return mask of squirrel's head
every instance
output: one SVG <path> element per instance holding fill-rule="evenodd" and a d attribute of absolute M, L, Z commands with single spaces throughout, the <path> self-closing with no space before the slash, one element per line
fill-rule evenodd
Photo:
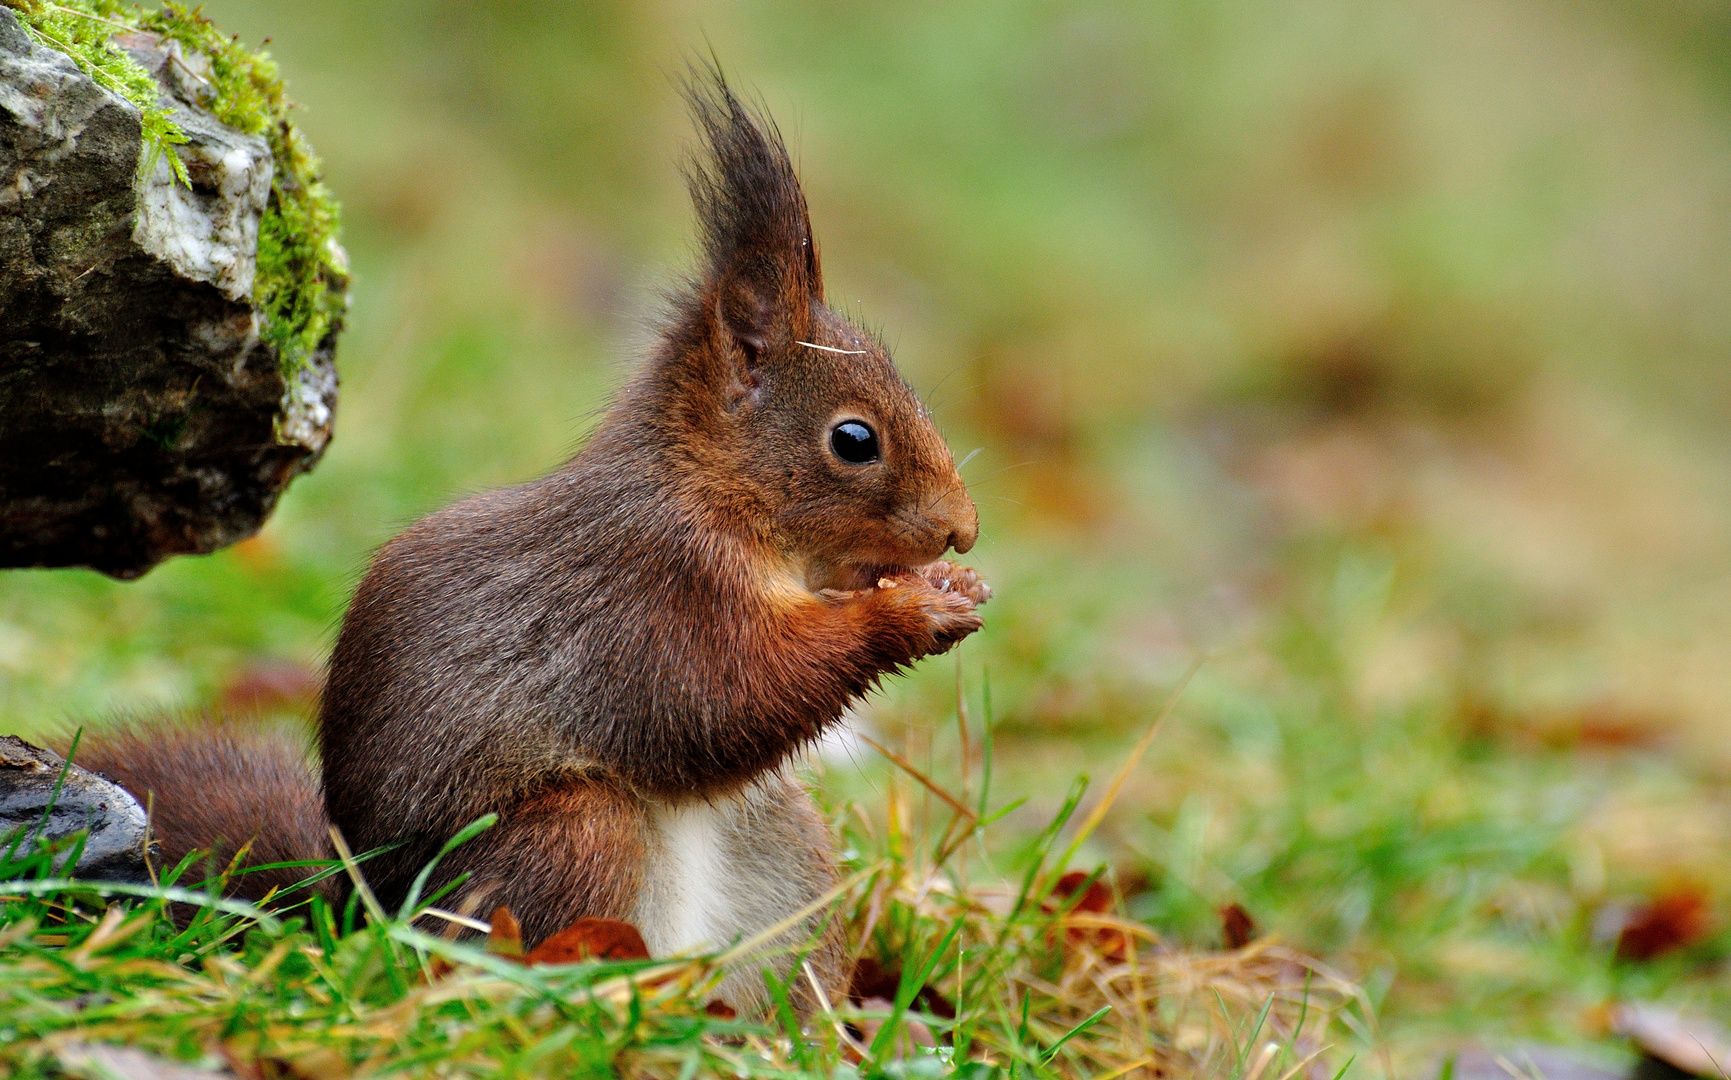
<path fill-rule="evenodd" d="M 691 78 L 687 93 L 704 145 L 687 169 L 700 226 L 704 260 L 700 275 L 681 299 L 656 369 L 672 394 L 660 395 L 675 444 L 689 456 L 694 475 L 715 485 L 704 495 L 725 512 L 752 516 L 752 525 L 801 566 L 811 588 L 869 586 L 879 574 L 929 563 L 951 548 L 966 553 L 977 537 L 977 515 L 948 448 L 921 401 L 903 381 L 882 344 L 825 305 L 818 251 L 798 179 L 774 124 L 742 105 L 713 68 Z"/>

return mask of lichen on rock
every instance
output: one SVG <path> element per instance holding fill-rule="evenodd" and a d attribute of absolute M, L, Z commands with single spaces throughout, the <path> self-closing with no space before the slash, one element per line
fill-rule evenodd
<path fill-rule="evenodd" d="M 131 577 L 171 554 L 209 551 L 256 532 L 287 482 L 316 462 L 329 439 L 338 385 L 332 356 L 346 301 L 346 262 L 336 241 L 337 209 L 319 179 L 317 161 L 291 123 L 274 63 L 221 36 L 204 17 L 171 4 L 158 13 L 125 12 L 108 0 L 0 0 L 0 565 L 84 565 Z"/>

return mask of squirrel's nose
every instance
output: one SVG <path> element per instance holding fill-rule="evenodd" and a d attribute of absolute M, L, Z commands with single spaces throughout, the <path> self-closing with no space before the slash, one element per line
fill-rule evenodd
<path fill-rule="evenodd" d="M 945 515 L 950 525 L 948 544 L 957 554 L 966 554 L 974 545 L 978 536 L 977 511 L 966 491 L 958 486 L 957 491 L 946 499 Z"/>

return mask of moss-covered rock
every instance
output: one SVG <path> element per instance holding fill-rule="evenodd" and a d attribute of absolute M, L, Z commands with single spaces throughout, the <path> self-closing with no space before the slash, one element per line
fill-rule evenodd
<path fill-rule="evenodd" d="M 116 0 L 3 0 L 40 44 L 68 55 L 95 82 L 139 108 L 147 173 L 164 161 L 183 183 L 190 182 L 186 167 L 173 150 L 187 143 L 175 99 L 198 107 L 227 127 L 267 140 L 275 166 L 268 200 L 258 224 L 257 267 L 252 296 L 266 316 L 263 333 L 278 350 L 286 374 L 308 361 L 346 308 L 347 264 L 338 240 L 340 210 L 322 181 L 318 159 L 289 117 L 290 107 L 277 66 L 267 52 L 247 50 L 235 37 L 226 37 L 197 10 L 170 2 L 154 13 L 126 7 Z"/>
<path fill-rule="evenodd" d="M 155 13 L 124 10 L 108 0 L 0 0 L 0 426 L 0 565 L 88 565 L 122 576 L 136 575 L 170 554 L 212 550 L 257 531 L 286 483 L 315 462 L 329 440 L 336 390 L 334 347 L 346 301 L 346 262 L 336 239 L 337 209 L 318 177 L 318 163 L 292 124 L 274 63 L 221 35 L 203 16 L 172 4 Z"/>

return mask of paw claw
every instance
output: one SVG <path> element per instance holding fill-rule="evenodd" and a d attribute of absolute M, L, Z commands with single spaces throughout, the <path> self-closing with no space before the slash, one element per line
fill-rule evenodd
<path fill-rule="evenodd" d="M 946 560 L 939 560 L 914 572 L 934 588 L 942 592 L 964 596 L 976 605 L 985 603 L 992 595 L 991 590 L 971 568 L 959 566 Z"/>

